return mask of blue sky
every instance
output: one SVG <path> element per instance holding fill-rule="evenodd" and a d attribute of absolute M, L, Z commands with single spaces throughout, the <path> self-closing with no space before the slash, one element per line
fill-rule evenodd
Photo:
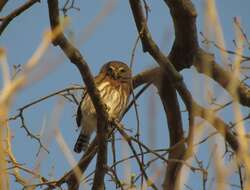
<path fill-rule="evenodd" d="M 76 5 L 82 10 L 78 11 L 73 10 L 69 11 L 70 25 L 65 31 L 80 50 L 94 74 L 98 73 L 100 67 L 106 62 L 112 60 L 119 60 L 129 63 L 137 32 L 128 2 L 124 0 L 83 1 L 77 0 Z M 42 1 L 11 22 L 0 38 L 0 46 L 6 48 L 8 63 L 11 69 L 15 64 L 25 64 L 29 58 L 35 51 L 41 41 L 44 33 L 49 27 L 49 21 L 46 1 Z M 32 83 L 17 95 L 12 106 L 11 115 L 16 113 L 16 109 L 40 97 L 73 84 L 82 84 L 81 78 L 77 70 L 68 60 L 58 48 L 51 46 L 43 57 L 39 66 L 31 77 Z M 151 87 L 138 102 L 138 107 L 140 115 L 140 122 L 143 142 L 151 147 L 160 148 L 168 146 L 168 134 L 165 116 L 155 89 Z M 232 41 L 234 37 L 233 17 L 238 16 L 247 34 L 250 34 L 249 13 L 250 2 L 246 0 L 235 1 L 231 0 L 221 0 L 216 2 L 228 49 L 234 49 Z M 154 39 L 167 55 L 172 45 L 174 36 L 174 30 L 168 9 L 162 1 L 148 1 L 151 11 L 149 15 L 149 27 Z M 25 111 L 26 124 L 37 135 L 44 124 L 46 134 L 51 132 L 51 122 L 53 111 L 60 98 L 54 97 Z M 13 135 L 13 149 L 17 159 L 21 163 L 25 163 L 28 167 L 33 168 L 38 144 L 26 136 L 24 130 L 19 128 L 20 121 L 10 123 Z M 41 166 L 41 172 L 46 177 L 51 170 L 56 179 L 70 168 L 57 143 L 53 138 L 48 147 L 51 153 L 45 156 Z M 59 126 L 67 145 L 72 149 L 78 135 L 74 116 L 77 107 L 65 100 Z M 197 101 L 204 104 L 203 95 L 207 93 L 204 89 L 204 78 L 192 68 L 182 71 L 185 81 Z M 136 51 L 133 70 L 135 74 L 156 64 L 150 56 L 142 52 L 140 42 Z M 86 32 L 92 22 L 108 2 L 112 2 L 113 7 L 86 39 Z M 198 32 L 203 32 L 204 0 L 194 0 L 198 14 L 197 21 Z M 136 129 L 136 119 L 133 108 L 122 121 L 127 128 Z M 0 14 L 2 16 L 7 14 L 23 2 L 17 0 L 11 0 Z M 195 174 L 187 182 L 195 189 L 201 189 L 201 181 L 199 175 Z M 206 149 L 211 148 L 204 144 L 198 153 L 201 158 L 207 159 L 209 155 Z M 229 121 L 232 117 L 229 108 L 219 114 Z M 214 88 L 221 92 L 222 96 L 229 97 L 217 86 L 211 82 Z M 187 129 L 187 117 L 184 112 L 183 117 L 184 128 Z M 218 52 L 211 47 L 210 51 L 216 53 L 216 59 L 220 60 Z M 138 168 L 131 162 L 132 172 L 137 172 Z M 36 81 L 43 72 L 47 73 L 46 77 Z M 12 189 L 20 189 L 18 185 L 12 183 Z M 88 172 L 93 170 L 96 162 L 93 162 Z M 124 165 L 118 170 L 122 177 Z M 242 109 L 243 113 L 247 113 L 250 109 Z M 162 167 L 162 163 L 158 162 L 157 168 Z M 123 152 L 118 150 L 118 154 L 122 156 Z M 73 154 L 77 160 L 80 155 Z M 210 23 L 212 28 L 214 23 Z M 85 41 L 81 42 L 83 37 Z M 183 110 L 183 105 L 180 101 Z"/>

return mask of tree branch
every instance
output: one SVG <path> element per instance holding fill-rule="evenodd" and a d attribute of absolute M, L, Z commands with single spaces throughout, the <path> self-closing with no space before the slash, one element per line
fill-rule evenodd
<path fill-rule="evenodd" d="M 161 74 L 156 76 L 161 76 L 158 81 L 155 85 L 158 89 L 159 93 L 165 112 L 167 119 L 168 126 L 169 132 L 170 145 L 169 146 L 171 147 L 180 142 L 184 140 L 184 134 L 182 124 L 182 120 L 179 105 L 177 96 L 176 91 L 174 87 L 171 83 L 167 76 L 162 73 Z M 178 189 L 180 176 L 181 166 L 182 168 L 182 163 L 178 162 L 171 162 L 167 165 L 166 169 L 165 176 L 163 184 L 163 189 Z M 178 149 L 174 149 L 174 150 L 169 152 L 168 159 L 174 159 L 181 160 L 186 150 L 185 145 L 183 144 L 178 147 Z"/>
<path fill-rule="evenodd" d="M 197 71 L 206 75 L 214 80 L 224 88 L 230 94 L 233 99 L 235 99 L 235 94 L 232 89 L 228 88 L 229 87 L 231 82 L 234 81 L 236 84 L 237 88 L 236 90 L 238 97 L 240 103 L 245 106 L 250 107 L 250 87 L 246 84 L 242 82 L 237 78 L 233 76 L 231 72 L 224 69 L 218 64 L 216 62 L 213 54 L 208 53 L 201 49 L 199 49 L 197 58 L 195 62 L 194 63 L 195 68 L 196 67 Z"/>
<path fill-rule="evenodd" d="M 142 6 L 140 1 L 129 0 L 131 9 L 133 14 L 134 18 L 137 28 L 137 30 L 140 36 L 144 52 L 149 52 L 149 53 L 166 72 L 169 76 L 170 80 L 175 82 L 176 83 L 182 80 L 182 76 L 177 72 L 175 68 L 170 61 L 167 56 L 164 55 L 160 50 L 156 43 L 154 42 L 148 29 L 146 19 L 144 15 Z"/>
<path fill-rule="evenodd" d="M 72 63 L 77 67 L 86 86 L 87 91 L 90 96 L 96 111 L 97 115 L 97 128 L 98 150 L 97 163 L 93 187 L 95 189 L 104 189 L 104 180 L 106 160 L 106 139 L 107 127 L 108 115 L 106 111 L 105 106 L 102 101 L 100 97 L 100 93 L 96 87 L 93 77 L 87 64 L 83 57 L 77 48 L 72 45 L 66 38 L 62 32 L 53 42 L 54 46 L 59 46 L 63 51 Z M 48 0 L 48 5 L 50 22 L 52 30 L 60 26 L 59 15 L 58 0 Z"/>
<path fill-rule="evenodd" d="M 197 14 L 194 5 L 193 5 L 191 0 L 164 0 L 164 2 L 168 5 L 174 23 L 175 33 L 175 40 L 170 53 L 169 58 L 172 63 L 178 71 L 189 67 L 193 65 L 193 61 L 195 60 L 196 53 L 199 46 L 197 38 L 196 19 Z"/>
<path fill-rule="evenodd" d="M 194 100 L 191 94 L 187 88 L 186 87 L 184 83 L 181 85 L 177 85 L 179 86 L 175 87 L 180 95 L 186 106 L 189 113 L 192 109 L 193 115 L 193 116 L 200 117 L 209 122 L 220 134 L 224 136 L 226 140 L 234 151 L 237 152 L 239 147 L 239 144 L 235 135 L 233 135 L 230 131 L 230 126 L 227 124 L 220 118 L 214 113 L 216 111 L 209 109 L 205 108 L 201 106 L 196 102 Z M 134 77 L 135 81 L 138 81 L 137 85 L 141 85 L 143 82 L 147 83 L 147 80 L 152 81 L 152 78 L 155 78 L 155 76 L 160 76 L 163 71 L 159 69 L 155 68 L 153 69 L 147 70 L 139 74 Z M 145 73 L 145 78 L 144 76 Z"/>
<path fill-rule="evenodd" d="M 211 110 L 203 108 L 194 101 L 191 94 L 190 93 L 183 82 L 183 81 L 179 80 L 178 83 L 175 83 L 175 87 L 182 98 L 189 112 L 194 114 L 194 116 L 198 116 L 202 117 L 207 120 L 213 124 L 221 124 L 218 126 L 219 125 L 214 125 L 214 126 L 221 134 L 225 133 L 225 137 L 231 146 L 233 150 L 237 152 L 238 148 L 238 142 L 236 138 L 231 133 L 229 130 L 228 126 L 220 119 L 215 116 Z M 150 35 L 145 22 L 145 18 L 143 14 L 142 7 L 139 1 L 134 1 L 130 0 L 130 5 L 137 25 L 138 31 L 141 31 L 142 24 L 139 23 L 143 23 L 145 24 L 144 28 L 145 28 L 146 33 L 144 32 L 143 38 L 141 38 L 143 44 L 145 44 L 144 48 L 146 47 L 148 52 L 150 53 L 153 58 L 157 61 L 160 66 L 164 68 L 165 63 L 170 63 L 171 66 L 170 60 L 160 51 L 160 50 L 150 36 Z M 173 77 L 175 76 L 179 76 L 179 74 L 175 69 L 176 68 L 170 68 L 175 70 L 174 73 L 178 73 L 177 75 L 174 75 L 170 72 L 173 70 L 168 69 L 164 69 L 164 72 L 166 72 L 166 75 L 170 77 L 170 82 L 175 81 Z M 178 3 L 185 2 L 183 1 L 187 2 L 189 0 L 178 0 Z M 175 4 L 174 8 L 179 6 L 180 5 Z M 210 119 L 214 117 L 215 122 Z M 210 117 L 206 116 L 209 115 Z M 205 113 L 208 112 L 208 114 Z"/>
<path fill-rule="evenodd" d="M 16 17 L 25 11 L 29 8 L 34 4 L 40 2 L 40 0 L 30 0 L 28 1 L 8 15 L 6 17 L 2 18 L 2 22 L 0 26 L 0 36 L 4 30 L 11 21 Z M 0 6 L 0 12 L 1 10 L 1 9 L 7 1 L 5 0 L 3 2 L 3 6 L 1 3 Z"/>
<path fill-rule="evenodd" d="M 4 0 L 0 1 L 0 12 L 1 12 L 3 8 L 6 4 L 8 1 L 9 0 Z"/>
<path fill-rule="evenodd" d="M 144 166 L 142 162 L 140 160 L 138 156 L 130 138 L 123 129 L 123 128 L 122 124 L 114 120 L 115 121 L 112 121 L 113 124 L 128 144 L 135 157 L 143 176 L 144 176 L 147 182 L 148 186 L 150 186 L 155 190 L 157 190 L 158 189 L 153 182 L 154 181 L 151 181 L 146 172 L 144 168 Z M 133 139 L 136 140 L 138 143 L 137 139 Z"/>
<path fill-rule="evenodd" d="M 168 5 L 174 23 L 175 33 L 175 40 L 173 46 L 169 55 L 169 59 L 178 71 L 191 66 L 194 65 L 198 71 L 206 75 L 211 78 L 217 82 L 235 99 L 234 94 L 231 89 L 227 88 L 231 81 L 236 81 L 237 86 L 236 90 L 239 97 L 239 101 L 242 105 L 250 107 L 250 87 L 242 82 L 237 78 L 232 76 L 231 72 L 225 70 L 220 66 L 216 62 L 213 55 L 205 51 L 199 47 L 197 34 L 196 23 L 196 18 L 197 14 L 194 6 L 190 0 L 163 0 Z"/>

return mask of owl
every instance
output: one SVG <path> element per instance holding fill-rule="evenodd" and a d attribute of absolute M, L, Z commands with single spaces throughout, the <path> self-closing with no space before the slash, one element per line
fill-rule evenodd
<path fill-rule="evenodd" d="M 119 119 L 126 108 L 131 91 L 131 80 L 132 76 L 130 68 L 124 63 L 119 61 L 111 61 L 103 65 L 98 75 L 94 79 L 96 86 L 100 93 L 103 103 L 106 105 L 107 111 L 110 117 Z M 97 125 L 97 118 L 95 109 L 90 97 L 86 91 L 85 91 L 77 111 L 76 122 L 81 131 L 79 136 L 74 147 L 74 152 L 79 153 L 87 149 L 91 135 L 96 129 Z"/>

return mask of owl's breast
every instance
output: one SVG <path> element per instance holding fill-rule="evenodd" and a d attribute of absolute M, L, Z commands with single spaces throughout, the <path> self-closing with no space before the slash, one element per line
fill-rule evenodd
<path fill-rule="evenodd" d="M 127 95 L 126 90 L 123 89 L 121 85 L 117 86 L 118 85 L 113 85 L 108 82 L 103 82 L 97 86 L 98 89 L 100 93 L 100 95 L 103 101 L 107 107 L 107 110 L 108 114 L 112 117 L 120 117 L 121 114 L 125 108 L 127 104 L 128 99 Z M 96 114 L 94 106 L 91 100 L 89 95 L 86 95 L 82 105 L 82 110 L 84 114 L 83 113 L 84 116 L 91 117 Z"/>
<path fill-rule="evenodd" d="M 107 110 L 110 116 L 117 118 L 120 117 L 121 114 L 125 108 L 127 104 L 127 97 L 126 93 L 122 87 L 121 85 L 117 86 L 111 85 L 107 85 L 106 87 L 105 85 L 105 90 L 102 90 L 100 89 L 101 96 L 103 100 L 103 101 L 107 107 Z"/>

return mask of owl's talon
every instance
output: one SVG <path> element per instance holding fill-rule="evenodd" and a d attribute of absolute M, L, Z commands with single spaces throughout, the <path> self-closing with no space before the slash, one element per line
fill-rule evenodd
<path fill-rule="evenodd" d="M 117 117 L 112 117 L 112 115 L 109 119 L 109 120 L 112 124 L 119 123 L 119 119 L 115 118 Z"/>
<path fill-rule="evenodd" d="M 109 112 L 111 108 L 110 109 L 110 105 L 109 107 L 108 105 L 104 103 L 105 110 L 108 112 Z"/>
<path fill-rule="evenodd" d="M 118 122 L 120 121 L 116 118 L 117 117 L 109 116 L 108 120 L 111 125 L 112 125 L 117 122 Z"/>

